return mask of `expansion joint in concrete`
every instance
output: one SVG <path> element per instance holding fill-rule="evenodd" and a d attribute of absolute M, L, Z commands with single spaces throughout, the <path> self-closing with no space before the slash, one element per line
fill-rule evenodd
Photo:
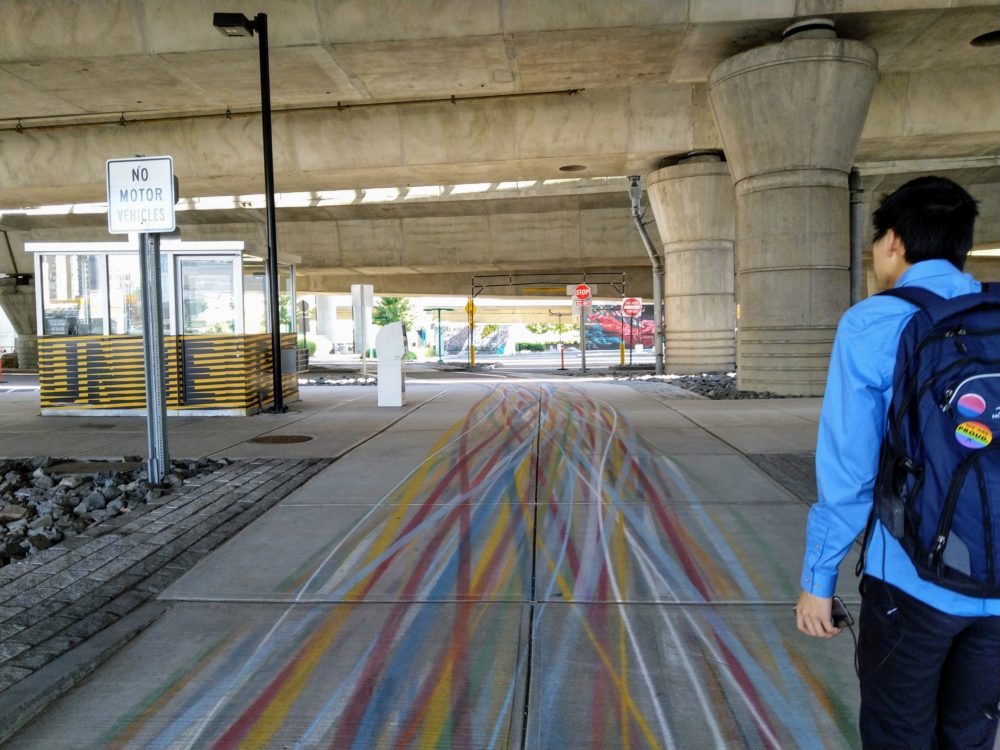
<path fill-rule="evenodd" d="M 803 271 L 810 272 L 819 270 L 842 271 L 848 271 L 849 267 L 845 265 L 835 264 L 821 265 L 823 264 L 803 264 L 801 265 L 780 265 L 760 267 L 740 267 L 737 271 L 738 276 L 779 271 Z"/>
<path fill-rule="evenodd" d="M 732 254 L 734 241 L 732 237 L 724 238 L 707 237 L 703 239 L 671 242 L 663 243 L 663 252 L 665 256 L 677 256 L 684 253 L 718 252 Z"/>
<path fill-rule="evenodd" d="M 849 166 L 845 169 L 824 166 L 792 165 L 757 173 L 740 178 L 734 184 L 737 196 L 741 197 L 754 193 L 776 190 L 796 188 L 843 188 L 846 192 Z"/>
<path fill-rule="evenodd" d="M 839 54 L 818 54 L 816 55 L 796 56 L 783 59 L 771 60 L 738 68 L 729 73 L 724 73 L 717 76 L 713 73 L 710 77 L 710 85 L 714 87 L 740 76 L 750 73 L 763 71 L 772 68 L 803 63 L 820 63 L 853 64 L 868 68 L 874 64 L 871 56 L 863 55 L 854 56 Z M 715 70 L 719 69 L 726 65 L 727 61 L 720 64 Z"/>

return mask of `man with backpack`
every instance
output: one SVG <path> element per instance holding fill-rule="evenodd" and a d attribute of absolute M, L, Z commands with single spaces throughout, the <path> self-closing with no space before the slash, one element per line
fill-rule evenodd
<path fill-rule="evenodd" d="M 884 199 L 873 214 L 875 278 L 885 292 L 860 302 L 845 313 L 837 329 L 820 421 L 816 460 L 819 500 L 810 511 L 796 625 L 805 634 L 829 639 L 842 630 L 833 624 L 832 609 L 839 565 L 864 530 L 858 668 L 861 692 L 860 731 L 864 748 L 993 749 L 997 732 L 1000 697 L 1000 287 L 980 283 L 962 271 L 972 240 L 977 204 L 961 186 L 938 176 L 912 180 Z"/>

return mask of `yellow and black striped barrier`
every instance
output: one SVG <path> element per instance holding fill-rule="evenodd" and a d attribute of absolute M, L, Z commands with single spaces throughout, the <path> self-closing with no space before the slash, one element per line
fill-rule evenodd
<path fill-rule="evenodd" d="M 235 335 L 164 336 L 167 413 L 207 413 L 245 415 L 264 410 L 273 402 L 271 334 Z M 38 354 L 42 414 L 69 413 L 77 410 L 89 412 L 141 410 L 145 408 L 145 387 L 142 337 L 114 335 L 110 336 L 39 337 Z M 282 373 L 284 400 L 295 400 L 299 397 L 297 373 Z M 282 334 L 282 348 L 295 348 L 295 334 Z"/>

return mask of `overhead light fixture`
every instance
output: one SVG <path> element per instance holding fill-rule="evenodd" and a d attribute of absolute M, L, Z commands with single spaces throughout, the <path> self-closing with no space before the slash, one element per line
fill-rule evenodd
<path fill-rule="evenodd" d="M 213 14 L 213 26 L 225 36 L 230 37 L 246 37 L 253 36 L 255 28 L 253 21 L 241 13 L 217 12 Z"/>
<path fill-rule="evenodd" d="M 559 167 L 559 171 L 568 172 L 575 172 L 582 171 L 586 169 L 586 165 L 574 164 L 570 164 Z"/>
<path fill-rule="evenodd" d="M 968 254 L 969 256 L 980 257 L 1000 257 L 1000 245 L 996 246 L 982 246 L 974 247 Z"/>

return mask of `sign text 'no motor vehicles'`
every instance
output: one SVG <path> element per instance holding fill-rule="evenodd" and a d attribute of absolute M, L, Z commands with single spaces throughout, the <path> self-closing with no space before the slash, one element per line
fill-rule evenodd
<path fill-rule="evenodd" d="M 108 229 L 110 234 L 143 233 L 165 233 L 174 231 L 176 226 L 174 208 L 176 201 L 172 159 L 168 156 L 154 157 L 139 157 L 132 159 L 113 159 L 107 161 L 108 215 Z"/>

